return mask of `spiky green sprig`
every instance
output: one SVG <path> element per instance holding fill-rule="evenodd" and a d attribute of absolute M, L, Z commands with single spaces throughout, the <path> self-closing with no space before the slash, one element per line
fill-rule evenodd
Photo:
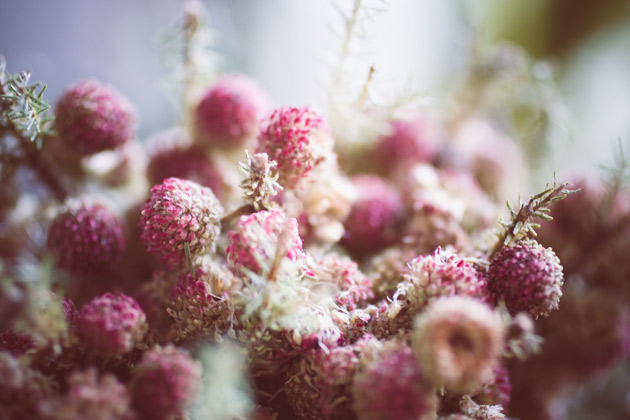
<path fill-rule="evenodd" d="M 554 219 L 549 215 L 550 211 L 549 206 L 553 203 L 562 200 L 571 194 L 578 192 L 580 189 L 572 190 L 568 189 L 568 183 L 557 184 L 554 175 L 554 181 L 552 186 L 546 185 L 544 190 L 537 194 L 531 197 L 527 203 L 523 203 L 519 197 L 519 210 L 515 211 L 508 199 L 507 206 L 510 213 L 510 222 L 499 220 L 502 229 L 494 246 L 488 257 L 489 261 L 505 246 L 529 236 L 537 236 L 535 229 L 539 228 L 540 224 L 532 221 L 532 219 L 536 219 L 548 221 Z"/>
<path fill-rule="evenodd" d="M 610 166 L 602 166 L 602 169 L 605 173 L 604 178 L 608 188 L 608 192 L 602 202 L 600 217 L 605 220 L 611 212 L 618 195 L 623 188 L 630 186 L 630 161 L 623 149 L 621 139 L 618 140 L 617 150 L 614 157 L 614 163 Z"/>
<path fill-rule="evenodd" d="M 47 135 L 52 135 L 52 122 L 55 118 L 47 112 L 50 108 L 50 104 L 43 96 L 48 86 L 39 82 L 30 85 L 31 72 L 22 72 L 14 75 L 7 72 L 5 59 L 0 57 L 0 100 L 2 104 L 2 119 L 7 121 L 22 136 L 32 141 L 37 141 L 37 146 L 41 147 L 42 134 Z"/>

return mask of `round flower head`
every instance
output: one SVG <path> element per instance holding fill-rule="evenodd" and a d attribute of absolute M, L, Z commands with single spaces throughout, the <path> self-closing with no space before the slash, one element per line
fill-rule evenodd
<path fill-rule="evenodd" d="M 284 212 L 276 210 L 257 212 L 240 218 L 233 230 L 228 233 L 229 245 L 226 250 L 229 265 L 235 272 L 246 269 L 259 274 L 263 269 L 261 263 L 271 265 L 272 260 L 276 255 L 276 249 L 282 246 L 285 250 L 285 255 L 292 260 L 303 258 L 302 243 L 299 233 L 297 221 L 293 218 L 288 218 Z"/>
<path fill-rule="evenodd" d="M 205 94 L 197 106 L 195 113 L 198 141 L 203 147 L 226 147 L 241 146 L 246 141 L 256 135 L 260 121 L 268 106 L 268 102 L 266 94 L 262 88 L 255 80 L 243 75 L 234 74 L 221 77 Z"/>
<path fill-rule="evenodd" d="M 49 227 L 47 241 L 47 247 L 56 259 L 59 267 L 76 274 L 88 274 L 110 272 L 115 271 L 121 263 L 126 246 L 124 232 L 124 220 L 101 204 L 91 203 L 71 199 L 65 205 Z"/>
<path fill-rule="evenodd" d="M 104 356 L 114 356 L 121 355 L 133 349 L 142 339 L 147 331 L 146 316 L 135 300 L 128 296 L 120 293 L 116 294 L 106 293 L 83 306 L 75 323 L 75 331 L 77 336 L 89 351 Z"/>
<path fill-rule="evenodd" d="M 419 162 L 426 162 L 431 160 L 435 153 L 433 144 L 427 140 L 427 131 L 426 122 L 418 118 L 408 120 L 394 120 L 389 123 L 389 129 L 384 135 L 380 137 L 373 152 L 374 159 L 373 160 L 376 167 L 386 173 L 390 173 L 401 168 L 408 168 L 412 165 Z"/>
<path fill-rule="evenodd" d="M 104 373 L 100 378 L 96 368 L 91 368 L 84 372 L 73 372 L 68 379 L 68 391 L 64 398 L 54 405 L 55 411 L 55 419 L 62 420 L 92 419 L 97 420 L 127 420 L 133 418 L 130 405 L 130 397 L 125 386 L 119 382 L 112 373 Z"/>
<path fill-rule="evenodd" d="M 169 178 L 151 188 L 151 196 L 142 208 L 140 222 L 140 226 L 142 230 L 141 237 L 148 251 L 161 259 L 170 268 L 175 268 L 183 265 L 186 259 L 185 252 L 185 244 L 188 244 L 191 256 L 195 257 L 214 250 L 215 241 L 220 232 L 220 218 L 223 212 L 223 208 L 211 190 L 194 182 L 176 178 Z"/>
<path fill-rule="evenodd" d="M 370 420 L 427 419 L 434 418 L 437 404 L 436 392 L 424 379 L 421 368 L 410 347 L 393 342 L 388 342 L 379 353 L 379 357 L 367 364 L 364 369 L 360 370 L 355 377 L 352 390 L 353 402 L 358 420 Z"/>
<path fill-rule="evenodd" d="M 278 163 L 279 182 L 284 188 L 294 189 L 302 179 L 306 178 L 315 166 L 327 159 L 335 158 L 333 150 L 333 138 L 325 125 L 322 117 L 308 108 L 282 107 L 274 111 L 264 120 L 263 125 L 258 137 L 259 142 L 257 152 L 266 152 L 270 158 Z"/>
<path fill-rule="evenodd" d="M 56 106 L 55 115 L 55 127 L 62 142 L 66 146 L 66 150 L 82 156 L 91 155 L 106 150 L 115 149 L 134 137 L 135 125 L 135 113 L 130 103 L 115 90 L 111 87 L 94 80 L 87 80 L 73 85 L 65 91 Z"/>
<path fill-rule="evenodd" d="M 192 402 L 201 383 L 201 367 L 184 351 L 169 345 L 163 348 L 159 347 L 146 352 L 136 369 L 130 385 L 132 396 L 132 405 L 141 418 L 150 418 L 156 420 L 167 420 L 182 415 L 186 406 Z"/>
<path fill-rule="evenodd" d="M 173 318 L 178 336 L 183 339 L 191 337 L 202 337 L 214 334 L 219 335 L 230 327 L 231 308 L 226 299 L 219 297 L 213 293 L 212 286 L 214 276 L 221 276 L 220 272 L 209 272 L 202 268 L 198 268 L 193 276 L 189 272 L 181 276 L 170 294 L 170 302 L 167 312 Z"/>
<path fill-rule="evenodd" d="M 445 296 L 464 295 L 484 300 L 487 295 L 486 284 L 485 280 L 477 275 L 477 270 L 464 260 L 449 252 L 444 252 L 438 247 L 432 255 L 416 257 L 408 263 L 408 271 L 404 276 L 405 280 L 399 284 L 394 300 L 400 299 L 404 297 L 412 313 L 418 313 L 420 309 L 437 298 Z"/>
<path fill-rule="evenodd" d="M 342 242 L 349 252 L 359 258 L 379 251 L 393 243 L 396 237 L 399 218 L 402 208 L 402 203 L 398 194 L 393 188 L 376 176 L 364 175 L 353 178 L 353 182 L 357 188 L 359 198 L 353 205 L 344 225 L 345 231 Z"/>
<path fill-rule="evenodd" d="M 544 247 L 534 240 L 523 240 L 512 246 L 504 247 L 491 262 L 488 271 L 488 288 L 496 301 L 504 301 L 508 309 L 512 314 L 523 311 L 528 311 L 533 317 L 548 316 L 550 312 L 558 308 L 559 299 L 562 294 L 563 276 L 563 268 L 554 252 L 549 248 Z"/>
<path fill-rule="evenodd" d="M 357 263 L 346 257 L 338 257 L 335 255 L 329 255 L 319 261 L 318 265 L 314 269 L 317 280 L 331 283 L 337 286 L 339 291 L 336 295 L 337 302 L 351 311 L 355 309 L 359 305 L 363 306 L 368 300 L 373 298 L 374 295 L 371 289 L 372 284 L 368 277 L 363 274 L 358 268 Z"/>
<path fill-rule="evenodd" d="M 503 347 L 504 335 L 504 326 L 500 318 L 487 305 L 468 297 L 454 296 L 435 300 L 416 318 L 412 338 L 414 352 L 428 379 L 437 385 L 443 385 L 449 391 L 457 393 L 471 393 L 492 379 L 493 370 Z"/>
<path fill-rule="evenodd" d="M 309 351 L 300 357 L 293 364 L 287 374 L 288 379 L 284 387 L 289 403 L 292 407 L 297 418 L 301 420 L 320 419 L 346 419 L 353 418 L 353 411 L 351 403 L 351 385 L 356 371 L 359 365 L 359 355 L 361 343 L 353 346 L 335 347 L 326 352 L 319 348 Z"/>
<path fill-rule="evenodd" d="M 220 173 L 200 148 L 195 146 L 190 147 L 186 146 L 175 146 L 159 149 L 152 154 L 147 169 L 147 176 L 150 183 L 154 185 L 162 183 L 165 178 L 175 177 L 185 179 L 196 182 L 211 189 L 217 197 L 221 197 L 223 192 L 223 180 Z"/>

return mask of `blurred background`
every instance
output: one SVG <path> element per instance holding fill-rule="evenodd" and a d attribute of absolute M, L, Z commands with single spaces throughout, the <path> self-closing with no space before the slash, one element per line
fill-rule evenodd
<path fill-rule="evenodd" d="M 516 43 L 535 59 L 544 60 L 543 72 L 552 69 L 559 95 L 558 108 L 564 117 L 561 125 L 547 132 L 552 141 L 551 156 L 538 168 L 546 180 L 554 169 L 561 175 L 597 170 L 597 166 L 612 160 L 619 138 L 630 151 L 630 0 L 395 0 L 387 3 L 376 1 L 376 6 L 387 12 L 376 12 L 364 26 L 364 34 L 354 52 L 359 59 L 356 81 L 361 84 L 370 65 L 375 67 L 375 85 L 392 95 L 412 89 L 419 91 L 429 104 L 438 102 L 461 76 L 462 62 L 469 55 L 472 45 L 490 46 L 505 41 Z M 69 0 L 3 0 L 0 4 L 0 53 L 6 57 L 9 71 L 32 70 L 34 79 L 48 83 L 48 96 L 53 102 L 65 87 L 76 80 L 93 77 L 112 84 L 132 100 L 139 109 L 141 138 L 177 123 L 177 115 L 164 86 L 166 72 L 160 58 L 160 35 L 180 18 L 184 1 L 162 0 L 129 1 Z M 255 77 L 268 89 L 276 105 L 323 105 L 330 73 L 341 41 L 337 37 L 342 24 L 339 14 L 330 2 L 322 0 L 206 0 L 213 47 L 218 56 L 221 71 L 238 71 Z M 351 1 L 340 0 L 337 5 L 345 8 Z"/>

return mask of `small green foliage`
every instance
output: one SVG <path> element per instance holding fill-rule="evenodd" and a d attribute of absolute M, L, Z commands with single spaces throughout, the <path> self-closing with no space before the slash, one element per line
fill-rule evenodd
<path fill-rule="evenodd" d="M 608 192 L 600 208 L 602 218 L 606 218 L 610 213 L 613 207 L 618 194 L 621 190 L 630 186 L 630 162 L 623 149 L 621 139 L 619 139 L 617 151 L 616 151 L 613 164 L 610 166 L 602 166 L 603 171 L 605 172 L 604 179 L 608 188 Z"/>
<path fill-rule="evenodd" d="M 529 236 L 537 236 L 535 229 L 539 228 L 540 224 L 532 222 L 532 219 L 547 220 L 552 220 L 549 207 L 553 203 L 564 199 L 570 194 L 576 193 L 580 189 L 574 190 L 567 189 L 568 183 L 557 184 L 554 175 L 554 181 L 552 186 L 546 185 L 544 190 L 537 194 L 531 197 L 527 203 L 523 203 L 519 197 L 519 208 L 517 212 L 508 200 L 507 205 L 510 214 L 510 222 L 499 220 L 502 228 L 497 241 L 488 258 L 490 260 L 505 246 Z"/>
<path fill-rule="evenodd" d="M 0 56 L 0 108 L 2 112 L 0 122 L 4 125 L 9 122 L 20 135 L 33 141 L 37 141 L 38 147 L 41 147 L 41 134 L 51 135 L 51 124 L 55 118 L 47 112 L 50 108 L 50 104 L 43 96 L 47 86 L 39 82 L 29 85 L 31 72 L 22 72 L 14 75 L 6 71 L 6 61 Z"/>

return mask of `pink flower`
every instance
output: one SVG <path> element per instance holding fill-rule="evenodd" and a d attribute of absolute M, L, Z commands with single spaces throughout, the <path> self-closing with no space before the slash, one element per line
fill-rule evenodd
<path fill-rule="evenodd" d="M 270 265 L 275 254 L 277 247 L 284 247 L 285 256 L 292 260 L 303 259 L 302 243 L 299 233 L 297 221 L 293 218 L 288 218 L 284 212 L 276 210 L 257 212 L 240 218 L 233 230 L 228 233 L 229 245 L 226 250 L 228 261 L 231 268 L 237 272 L 243 268 L 259 274 L 263 268 L 261 262 Z"/>
<path fill-rule="evenodd" d="M 333 137 L 326 127 L 321 116 L 307 108 L 282 107 L 273 111 L 264 121 L 258 137 L 258 144 L 257 153 L 264 152 L 268 154 L 269 158 L 276 161 L 278 165 L 279 182 L 284 188 L 294 189 L 302 179 L 306 178 L 315 167 L 327 159 L 336 159 L 333 150 Z"/>
<path fill-rule="evenodd" d="M 156 420 L 165 420 L 181 416 L 185 407 L 191 403 L 201 383 L 201 367 L 184 351 L 169 345 L 165 347 L 158 347 L 146 352 L 136 369 L 130 385 L 132 396 L 132 405 L 142 418 L 150 418 Z"/>
<path fill-rule="evenodd" d="M 226 147 L 241 146 L 246 141 L 254 136 L 258 130 L 260 121 L 268 106 L 268 99 L 262 87 L 254 80 L 244 75 L 234 74 L 221 77 L 205 94 L 197 106 L 195 113 L 198 140 L 199 144 L 205 147 Z"/>
<path fill-rule="evenodd" d="M 182 266 L 186 260 L 184 247 L 188 244 L 191 256 L 195 257 L 214 250 L 215 242 L 220 232 L 220 218 L 223 212 L 223 208 L 211 190 L 194 182 L 176 178 L 169 178 L 151 188 L 151 197 L 143 206 L 139 225 L 142 230 L 141 238 L 149 252 L 157 256 L 171 268 Z"/>
<path fill-rule="evenodd" d="M 87 80 L 76 84 L 67 89 L 57 103 L 55 113 L 56 117 L 55 127 L 62 142 L 66 147 L 67 152 L 84 156 L 119 147 L 134 137 L 135 133 L 135 112 L 131 104 L 115 90 L 111 87 L 94 80 Z"/>
<path fill-rule="evenodd" d="M 83 307 L 75 323 L 75 330 L 78 337 L 88 350 L 96 354 L 107 356 L 116 356 L 121 355 L 133 349 L 142 339 L 147 331 L 146 316 L 135 300 L 128 296 L 120 293 L 116 294 L 108 293 L 94 299 Z"/>
<path fill-rule="evenodd" d="M 116 270 L 120 265 L 126 246 L 124 232 L 124 220 L 101 204 L 69 200 L 53 221 L 48 231 L 47 247 L 56 259 L 58 266 L 75 274 L 89 274 L 111 272 Z"/>
<path fill-rule="evenodd" d="M 528 311 L 533 317 L 548 316 L 550 312 L 558 308 L 559 300 L 562 294 L 562 286 L 564 282 L 562 265 L 552 249 L 544 247 L 534 240 L 524 240 L 512 246 L 504 247 L 491 262 L 488 272 L 488 288 L 496 301 L 504 301 L 509 311 L 513 314 L 523 311 Z"/>

